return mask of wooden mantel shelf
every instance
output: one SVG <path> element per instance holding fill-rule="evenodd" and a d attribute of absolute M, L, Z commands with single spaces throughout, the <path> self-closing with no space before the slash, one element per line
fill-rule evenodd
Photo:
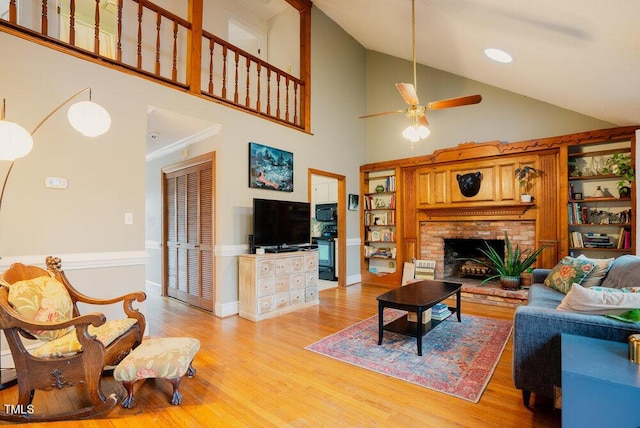
<path fill-rule="evenodd" d="M 454 206 L 425 208 L 418 210 L 430 217 L 460 217 L 483 216 L 518 216 L 522 215 L 530 208 L 534 206 L 534 203 L 514 203 L 516 204 L 500 205 L 478 206 L 479 205 L 469 206 Z"/>

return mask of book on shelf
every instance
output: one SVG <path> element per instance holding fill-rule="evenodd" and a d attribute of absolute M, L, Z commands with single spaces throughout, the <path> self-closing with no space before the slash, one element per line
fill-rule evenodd
<path fill-rule="evenodd" d="M 447 311 L 441 314 L 437 314 L 437 315 L 432 312 L 432 319 L 435 320 L 441 321 L 449 317 L 452 313 L 450 310 L 447 310 Z"/>
<path fill-rule="evenodd" d="M 616 246 L 617 249 L 630 249 L 632 245 L 631 242 L 631 230 L 627 228 L 623 227 L 621 227 L 619 231 Z"/>
<path fill-rule="evenodd" d="M 415 272 L 415 278 L 423 280 L 435 279 L 435 268 L 436 262 L 433 260 L 415 260 L 416 269 Z"/>
<path fill-rule="evenodd" d="M 449 307 L 445 304 L 443 303 L 436 303 L 438 304 L 434 305 L 432 309 L 435 311 L 441 311 L 449 309 L 447 308 Z"/>
<path fill-rule="evenodd" d="M 396 248 L 388 248 L 369 246 L 364 246 L 364 256 L 367 258 L 381 258 L 396 259 Z"/>

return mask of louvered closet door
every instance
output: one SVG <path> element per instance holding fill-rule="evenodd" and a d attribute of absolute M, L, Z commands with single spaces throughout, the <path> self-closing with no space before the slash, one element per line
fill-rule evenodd
<path fill-rule="evenodd" d="M 213 200 L 213 174 L 211 162 L 207 162 L 165 174 L 166 216 L 167 221 L 166 234 L 166 287 L 167 295 L 201 308 L 212 311 L 214 298 L 213 217 L 214 213 Z"/>

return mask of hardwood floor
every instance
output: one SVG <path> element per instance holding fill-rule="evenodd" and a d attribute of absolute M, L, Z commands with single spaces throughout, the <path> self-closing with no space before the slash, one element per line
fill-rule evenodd
<path fill-rule="evenodd" d="M 163 380 L 149 380 L 137 383 L 135 394 L 136 406 L 132 409 L 122 409 L 119 404 L 108 414 L 96 419 L 58 423 L 67 427 L 110 427 L 151 426 L 194 427 L 204 426 L 243 427 L 387 427 L 560 427 L 560 413 L 547 402 L 538 402 L 532 410 L 523 406 L 520 392 L 514 388 L 511 376 L 512 342 L 508 343 L 495 372 L 480 401 L 476 404 L 363 369 L 305 350 L 305 346 L 375 314 L 377 310 L 376 296 L 388 290 L 382 287 L 355 285 L 345 289 L 332 289 L 320 291 L 320 306 L 306 308 L 256 323 L 237 316 L 221 319 L 168 298 L 149 295 L 146 315 L 151 337 L 182 336 L 197 337 L 201 342 L 201 349 L 193 363 L 198 373 L 193 379 L 184 378 L 180 389 L 184 396 L 181 406 L 169 405 L 170 384 Z M 66 408 L 83 400 L 82 386 L 54 392 L 36 392 L 34 403 L 36 410 Z M 463 302 L 462 313 L 512 320 L 513 309 Z M 103 385 L 105 393 L 115 392 L 122 397 L 125 389 L 111 378 L 105 378 Z M 16 387 L 0 392 L 1 403 L 16 403 Z M 45 424 L 29 424 L 36 428 Z M 58 425 L 48 422 L 47 427 Z"/>

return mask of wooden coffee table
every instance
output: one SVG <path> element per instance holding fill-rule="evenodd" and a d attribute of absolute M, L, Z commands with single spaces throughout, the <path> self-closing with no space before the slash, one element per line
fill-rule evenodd
<path fill-rule="evenodd" d="M 461 288 L 462 284 L 444 281 L 424 280 L 396 288 L 377 297 L 379 312 L 379 336 L 378 345 L 382 345 L 383 334 L 385 330 L 417 338 L 418 355 L 422 356 L 422 336 L 445 320 L 431 320 L 423 325 L 421 321 L 423 312 L 456 293 L 456 308 L 449 307 L 452 314 L 456 313 L 458 322 L 461 322 Z M 385 325 L 383 321 L 384 308 L 393 308 L 417 313 L 417 322 L 408 321 L 406 315 Z"/>

